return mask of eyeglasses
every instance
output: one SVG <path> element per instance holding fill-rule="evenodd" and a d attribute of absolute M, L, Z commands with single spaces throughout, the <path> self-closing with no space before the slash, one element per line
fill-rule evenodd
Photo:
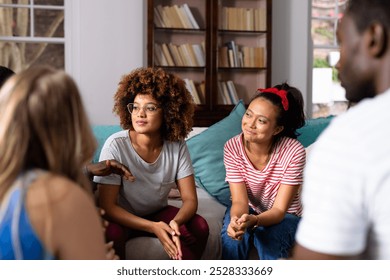
<path fill-rule="evenodd" d="M 128 105 L 127 103 L 127 108 L 131 115 L 132 114 L 138 114 L 142 108 L 145 114 L 150 115 L 156 114 L 158 112 L 158 108 L 160 108 L 160 106 L 153 104 L 152 103 L 144 105 L 143 107 L 138 104 L 134 103 L 129 103 Z"/>

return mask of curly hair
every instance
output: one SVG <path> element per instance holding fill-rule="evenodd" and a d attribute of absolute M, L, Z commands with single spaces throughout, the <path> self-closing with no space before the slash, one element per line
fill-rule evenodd
<path fill-rule="evenodd" d="M 120 82 L 116 93 L 114 96 L 114 105 L 113 112 L 119 116 L 121 125 L 123 129 L 134 130 L 131 119 L 131 115 L 127 109 L 127 104 L 134 102 L 136 96 L 139 94 L 151 95 L 160 105 L 163 110 L 163 124 L 161 128 L 161 135 L 164 140 L 173 141 L 184 140 L 188 133 L 192 130 L 194 110 L 195 105 L 192 96 L 187 89 L 183 80 L 177 76 L 167 72 L 160 68 L 137 68 L 128 74 L 123 76 Z"/>

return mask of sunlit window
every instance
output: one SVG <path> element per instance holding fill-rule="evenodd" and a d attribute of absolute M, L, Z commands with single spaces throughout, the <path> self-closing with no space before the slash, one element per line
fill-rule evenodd
<path fill-rule="evenodd" d="M 56 68 L 64 69 L 64 46 L 65 42 L 64 33 L 64 0 L 0 0 L 0 65 L 6 66 L 17 72 L 32 65 L 39 64 L 48 64 Z"/>
<path fill-rule="evenodd" d="M 338 78 L 338 74 L 335 66 L 339 58 L 339 48 L 337 43 L 336 32 L 338 21 L 342 16 L 346 6 L 347 0 L 312 0 L 312 31 L 311 29 L 313 44 L 313 79 L 312 86 L 313 118 L 321 117 L 331 115 L 337 115 L 343 112 L 347 109 L 347 102 L 345 98 L 345 91 L 340 85 Z"/>

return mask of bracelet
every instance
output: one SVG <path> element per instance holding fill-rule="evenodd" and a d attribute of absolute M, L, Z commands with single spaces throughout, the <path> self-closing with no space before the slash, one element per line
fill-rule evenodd
<path fill-rule="evenodd" d="M 253 230 L 259 226 L 259 222 L 258 215 L 251 214 L 254 216 L 255 216 L 256 222 L 254 226 L 252 227 L 252 231 Z"/>

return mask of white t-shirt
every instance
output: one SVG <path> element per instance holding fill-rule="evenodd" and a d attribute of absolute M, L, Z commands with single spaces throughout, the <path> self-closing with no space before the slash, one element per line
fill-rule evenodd
<path fill-rule="evenodd" d="M 166 206 L 169 192 L 171 188 L 176 187 L 176 181 L 186 177 L 194 173 L 189 153 L 185 141 L 172 142 L 164 141 L 163 147 L 159 156 L 155 162 L 151 163 L 145 162 L 137 153 L 132 146 L 128 130 L 124 130 L 116 133 L 110 136 L 106 141 L 102 149 L 99 160 L 115 159 L 127 166 L 136 178 L 134 182 L 123 180 L 123 184 L 120 176 L 115 174 L 103 177 L 95 176 L 94 182 L 101 184 L 121 185 L 118 201 L 119 205 L 128 211 L 139 216 L 144 216 L 157 211 Z"/>
<path fill-rule="evenodd" d="M 365 100 L 334 120 L 319 138 L 309 156 L 304 173 L 303 196 L 303 216 L 298 228 L 296 239 L 299 244 L 313 251 L 327 254 L 340 255 L 355 255 L 363 253 L 363 258 L 374 259 L 390 259 L 390 132 L 390 89 L 388 91 L 372 99 Z"/>

